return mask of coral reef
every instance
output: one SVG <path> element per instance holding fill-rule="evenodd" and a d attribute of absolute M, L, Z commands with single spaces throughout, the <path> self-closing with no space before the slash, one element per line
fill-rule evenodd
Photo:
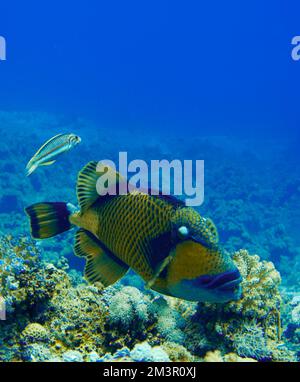
<path fill-rule="evenodd" d="M 293 350 L 296 354 L 299 359 L 300 357 L 300 295 L 292 292 L 284 292 L 284 303 L 282 315 L 283 326 L 284 336 L 289 346 L 289 348 Z"/>
<path fill-rule="evenodd" d="M 155 361 L 159 362 L 172 361 L 238 362 L 251 361 L 295 361 L 297 356 L 297 350 L 284 341 L 280 315 L 282 302 L 279 292 L 280 277 L 272 263 L 260 260 L 258 256 L 251 256 L 245 249 L 237 252 L 232 256 L 243 276 L 243 296 L 241 300 L 225 304 L 193 303 L 164 296 L 152 291 L 139 290 L 133 285 L 123 285 L 121 281 L 104 290 L 99 283 L 89 287 L 81 278 L 79 274 L 58 268 L 43 259 L 42 250 L 26 237 L 15 238 L 3 236 L 0 240 L 0 294 L 4 297 L 7 307 L 7 319 L 0 325 L 0 360 L 5 361 L 115 362 L 120 361 Z M 299 332 L 299 298 L 294 297 L 289 303 L 287 310 L 291 317 L 288 323 L 284 322 L 286 332 L 295 339 Z M 289 316 L 285 312 L 284 321 Z"/>
<path fill-rule="evenodd" d="M 206 354 L 204 358 L 204 362 L 257 362 L 255 359 L 251 358 L 247 358 L 239 357 L 237 354 L 233 353 L 229 353 L 224 355 L 223 356 L 219 350 L 214 350 L 216 351 L 211 351 Z"/>
<path fill-rule="evenodd" d="M 273 360 L 295 360 L 295 354 L 282 344 L 281 316 L 281 299 L 279 291 L 280 276 L 272 263 L 260 260 L 258 256 L 251 256 L 245 249 L 234 253 L 233 258 L 243 277 L 242 287 L 243 295 L 239 301 L 232 301 L 226 304 L 199 303 L 196 315 L 192 316 L 187 328 L 187 335 L 192 339 L 188 345 L 188 350 L 202 355 L 209 350 L 215 350 L 215 344 L 220 343 L 222 352 L 233 352 L 242 357 L 247 357 L 262 361 Z"/>
<path fill-rule="evenodd" d="M 279 273 L 275 268 L 273 263 L 265 261 L 260 261 L 260 257 L 256 255 L 252 256 L 245 250 L 241 250 L 233 254 L 233 259 L 239 269 L 243 279 L 242 283 L 243 297 L 237 302 L 230 302 L 226 305 L 225 312 L 227 311 L 236 314 L 240 314 L 246 317 L 253 318 L 261 318 L 266 319 L 270 315 L 274 315 L 280 320 L 279 314 L 280 310 L 281 299 L 278 287 L 282 281 Z"/>
<path fill-rule="evenodd" d="M 299 198 L 300 176 L 298 163 L 291 154 L 292 144 L 278 141 L 272 152 L 270 145 L 264 145 L 257 155 L 257 142 L 229 140 L 224 137 L 169 137 L 156 140 L 151 131 L 140 134 L 136 130 L 134 140 L 127 134 L 116 134 L 112 137 L 109 128 L 94 125 L 87 121 L 44 113 L 0 112 L 0 128 L 2 139 L 0 151 L 0 278 L 0 295 L 5 299 L 6 321 L 0 321 L 0 361 L 32 361 L 97 362 L 131 360 L 212 361 L 232 362 L 257 361 L 293 361 L 300 358 L 299 288 L 300 284 L 300 245 L 298 228 L 300 221 Z M 205 201 L 200 210 L 201 214 L 212 218 L 218 228 L 221 241 L 233 257 L 243 276 L 243 296 L 240 300 L 223 304 L 193 303 L 166 297 L 145 289 L 142 280 L 131 271 L 118 283 L 104 290 L 100 285 L 88 286 L 82 277 L 83 261 L 73 256 L 73 231 L 49 240 L 34 242 L 28 238 L 28 226 L 23 208 L 32 203 L 43 200 L 64 200 L 76 204 L 75 181 L 78 171 L 87 161 L 104 158 L 116 159 L 118 150 L 130 151 L 131 159 L 142 158 L 148 161 L 154 158 L 174 159 L 174 151 L 178 159 L 204 159 L 210 170 L 206 172 L 205 189 Z M 41 168 L 29 178 L 22 175 L 27 161 L 43 142 L 59 132 L 77 132 L 85 142 L 76 149 L 76 155 L 66 155 L 51 168 Z M 249 255 L 256 252 L 261 257 Z"/>

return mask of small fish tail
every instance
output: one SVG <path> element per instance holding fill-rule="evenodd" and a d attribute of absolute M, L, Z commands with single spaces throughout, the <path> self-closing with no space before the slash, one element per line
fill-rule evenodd
<path fill-rule="evenodd" d="M 30 220 L 31 232 L 32 237 L 38 239 L 43 239 L 52 237 L 69 230 L 72 226 L 69 219 L 70 215 L 72 215 L 75 209 L 75 207 L 68 203 L 60 202 L 45 202 L 41 203 L 37 203 L 25 208 L 25 211 L 28 216 Z"/>
<path fill-rule="evenodd" d="M 27 170 L 26 173 L 27 176 L 31 175 L 36 169 L 38 166 L 35 164 L 34 164 L 27 166 L 26 169 Z"/>

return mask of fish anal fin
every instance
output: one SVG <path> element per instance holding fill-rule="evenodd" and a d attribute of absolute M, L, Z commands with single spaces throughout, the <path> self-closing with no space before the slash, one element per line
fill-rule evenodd
<path fill-rule="evenodd" d="M 75 240 L 74 251 L 77 256 L 86 258 L 85 277 L 89 283 L 101 282 L 105 288 L 106 287 L 118 281 L 128 271 L 129 267 L 124 263 L 113 255 L 109 253 L 101 247 L 101 244 L 98 239 L 88 232 L 81 228 L 76 234 Z"/>
<path fill-rule="evenodd" d="M 101 198 L 101 192 L 99 195 L 97 188 L 97 183 L 100 177 L 105 174 L 107 179 L 109 177 L 109 185 L 115 184 L 119 182 L 124 179 L 121 176 L 121 175 L 107 165 L 95 161 L 91 161 L 85 166 L 83 168 L 79 173 L 77 181 L 77 195 L 80 207 L 82 212 L 86 211 L 98 198 Z"/>

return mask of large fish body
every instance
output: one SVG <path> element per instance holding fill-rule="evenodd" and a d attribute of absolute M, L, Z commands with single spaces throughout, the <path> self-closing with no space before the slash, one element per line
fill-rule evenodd
<path fill-rule="evenodd" d="M 188 300 L 197 301 L 223 302 L 239 298 L 241 294 L 241 276 L 230 256 L 220 248 L 216 229 L 212 221 L 204 218 L 191 208 L 185 206 L 183 202 L 171 197 L 161 195 L 157 196 L 137 190 L 125 195 L 99 196 L 96 189 L 97 179 L 103 174 L 97 166 L 97 162 L 89 162 L 78 175 L 77 193 L 81 209 L 77 212 L 67 203 L 38 203 L 27 208 L 26 212 L 30 216 L 32 236 L 36 238 L 47 238 L 69 229 L 74 226 L 79 226 L 75 239 L 74 251 L 76 255 L 86 258 L 85 277 L 91 283 L 99 281 L 105 286 L 111 285 L 118 280 L 131 268 L 140 275 L 152 289 L 164 294 Z M 116 178 L 120 184 L 122 180 L 119 174 Z"/>
<path fill-rule="evenodd" d="M 81 142 L 81 138 L 74 134 L 58 134 L 47 141 L 35 154 L 28 163 L 26 167 L 28 177 L 31 174 L 40 166 L 44 166 L 53 164 L 58 156 L 64 152 L 68 151 Z"/>

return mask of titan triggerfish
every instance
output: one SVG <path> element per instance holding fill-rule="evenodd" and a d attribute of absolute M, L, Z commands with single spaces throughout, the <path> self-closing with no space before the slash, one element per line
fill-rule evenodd
<path fill-rule="evenodd" d="M 51 237 L 75 227 L 79 228 L 75 235 L 74 253 L 86 259 L 85 278 L 91 283 L 99 282 L 106 287 L 116 282 L 131 268 L 143 278 L 149 288 L 164 294 L 187 300 L 197 301 L 223 302 L 239 299 L 241 295 L 241 276 L 231 257 L 219 244 L 217 229 L 211 220 L 203 217 L 194 209 L 186 206 L 184 202 L 172 196 L 156 195 L 136 189 L 127 194 L 105 195 L 96 190 L 97 180 L 108 170 L 108 166 L 99 167 L 96 162 L 90 162 L 79 172 L 77 184 L 77 194 L 80 210 L 68 203 L 60 202 L 48 202 L 33 204 L 25 209 L 31 223 L 31 233 L 34 238 L 42 239 Z M 120 174 L 115 173 L 116 185 L 126 181 Z"/>

